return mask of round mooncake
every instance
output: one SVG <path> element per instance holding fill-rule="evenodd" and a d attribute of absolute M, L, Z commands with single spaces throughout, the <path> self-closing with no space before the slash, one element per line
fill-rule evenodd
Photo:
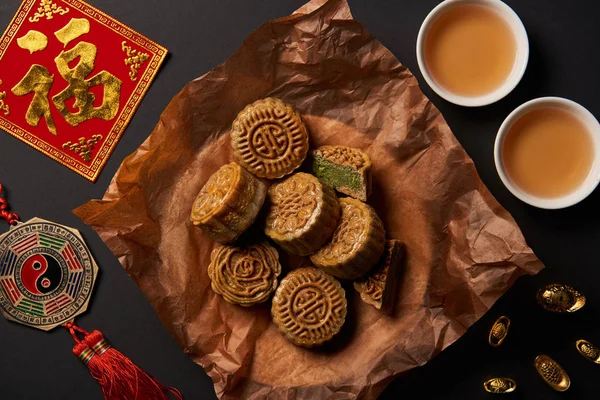
<path fill-rule="evenodd" d="M 233 153 L 240 164 L 257 177 L 273 179 L 282 177 L 290 173 L 300 166 L 306 157 L 308 150 L 309 143 L 307 130 L 299 114 L 295 112 L 291 106 L 276 98 L 266 98 L 249 105 L 239 113 L 233 124 L 231 133 Z"/>
<path fill-rule="evenodd" d="M 313 347 L 329 340 L 339 332 L 344 323 L 347 312 L 347 303 L 344 290 L 336 279 L 318 269 L 311 267 L 305 267 L 290 272 L 281 282 L 273 299 L 271 312 L 275 323 L 288 339 L 297 345 L 305 347 Z"/>
<path fill-rule="evenodd" d="M 214 249 L 211 254 L 211 262 L 208 268 L 208 272 L 213 290 L 224 298 L 227 302 L 247 307 L 266 301 L 277 286 L 278 278 L 281 272 L 281 267 L 277 250 L 267 243 L 260 243 L 241 247 L 226 245 L 222 245 Z"/>
<path fill-rule="evenodd" d="M 334 276 L 345 279 L 356 279 L 367 273 L 377 262 L 383 253 L 385 242 L 385 233 L 383 224 L 372 207 L 358 200 L 351 198 L 343 198 L 339 200 L 341 208 L 341 215 L 338 226 L 334 233 L 331 241 L 310 257 L 313 264 Z"/>
<path fill-rule="evenodd" d="M 303 256 L 313 254 L 323 246 L 331 237 L 336 228 L 340 214 L 340 206 L 333 189 L 320 183 L 316 177 L 305 173 L 296 173 L 271 186 L 268 192 L 266 201 L 267 213 L 265 228 L 265 233 L 288 253 Z"/>
<path fill-rule="evenodd" d="M 215 240 L 222 243 L 232 242 L 240 236 L 255 220 L 265 200 L 267 188 L 265 184 L 234 162 L 223 166 L 211 176 L 198 195 L 192 207 L 191 219 L 195 225 L 203 229 Z"/>

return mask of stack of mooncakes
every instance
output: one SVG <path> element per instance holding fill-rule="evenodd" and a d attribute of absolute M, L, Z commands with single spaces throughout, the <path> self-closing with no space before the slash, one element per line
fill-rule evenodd
<path fill-rule="evenodd" d="M 346 294 L 337 278 L 355 280 L 354 286 L 365 303 L 370 304 L 386 313 L 392 312 L 404 251 L 402 243 L 396 240 L 386 241 L 385 229 L 375 210 L 366 203 L 371 190 L 371 159 L 359 149 L 341 146 L 324 146 L 311 151 L 308 172 L 295 172 L 304 162 L 309 152 L 309 138 L 307 129 L 298 113 L 289 105 L 276 98 L 266 98 L 249 105 L 239 113 L 232 126 L 231 141 L 236 162 L 224 165 L 212 175 L 200 191 L 192 207 L 191 221 L 221 245 L 212 250 L 208 272 L 214 292 L 222 296 L 225 301 L 247 307 L 266 302 L 275 291 L 271 309 L 273 320 L 292 343 L 306 347 L 319 345 L 331 339 L 343 326 L 347 312 Z M 278 251 L 268 239 L 289 255 L 309 256 L 313 265 L 291 271 L 278 283 L 282 270 Z M 267 237 L 249 239 L 242 236 L 255 222 Z M 336 191 L 349 197 L 336 197 Z"/>

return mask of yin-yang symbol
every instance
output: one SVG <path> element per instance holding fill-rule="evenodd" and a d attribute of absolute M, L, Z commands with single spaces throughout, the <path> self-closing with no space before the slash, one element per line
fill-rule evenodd
<path fill-rule="evenodd" d="M 51 292 L 59 286 L 62 278 L 62 272 L 59 263 L 53 257 L 46 254 L 34 254 L 24 262 L 21 271 L 21 280 L 25 288 L 31 293 L 35 295 L 44 295 Z"/>

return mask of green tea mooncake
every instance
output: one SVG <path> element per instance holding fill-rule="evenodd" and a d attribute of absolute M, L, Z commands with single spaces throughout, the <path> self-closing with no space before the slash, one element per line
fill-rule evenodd
<path fill-rule="evenodd" d="M 371 162 L 369 156 L 360 149 L 342 146 L 322 146 L 312 152 L 312 173 L 325 183 L 331 186 L 339 192 L 366 202 L 371 190 Z"/>

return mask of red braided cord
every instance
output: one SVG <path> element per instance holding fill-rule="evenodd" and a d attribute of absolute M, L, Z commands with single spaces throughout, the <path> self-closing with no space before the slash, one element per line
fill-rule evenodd
<path fill-rule="evenodd" d="M 6 220 L 8 224 L 12 225 L 16 225 L 19 219 L 19 217 L 16 213 L 12 213 L 7 211 L 8 207 L 8 203 L 6 199 L 4 197 L 0 197 L 0 218 L 2 218 Z M 3 187 L 2 189 L 2 184 L 0 184 L 0 194 L 2 193 Z"/>
<path fill-rule="evenodd" d="M 81 340 L 78 338 L 77 333 L 78 333 L 82 334 L 85 338 L 85 336 L 89 335 L 89 333 L 76 325 L 74 322 L 69 322 L 63 325 L 69 332 L 75 341 L 75 342 L 79 343 Z"/>

